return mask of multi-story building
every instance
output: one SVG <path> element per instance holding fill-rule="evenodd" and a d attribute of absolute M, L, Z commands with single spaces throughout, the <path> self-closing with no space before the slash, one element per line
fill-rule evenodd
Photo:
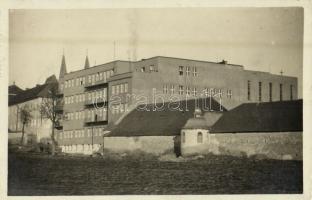
<path fill-rule="evenodd" d="M 119 60 L 104 64 L 90 67 L 87 56 L 84 69 L 68 73 L 66 73 L 66 67 L 62 67 L 60 78 L 60 87 L 63 92 L 64 104 L 63 110 L 64 120 L 62 125 L 63 129 L 58 135 L 58 143 L 64 152 L 81 153 L 90 153 L 100 148 L 102 141 L 102 136 L 105 132 L 106 127 L 113 126 L 140 104 L 147 104 L 164 101 L 176 101 L 207 96 L 212 96 L 220 102 L 226 109 L 231 109 L 243 103 L 250 102 L 263 102 L 293 100 L 297 99 L 297 78 L 272 74 L 265 72 L 253 71 L 245 70 L 243 66 L 230 64 L 225 61 L 218 63 L 203 61 L 158 56 L 133 62 Z"/>
<path fill-rule="evenodd" d="M 52 128 L 52 124 L 50 120 L 42 116 L 40 109 L 43 99 L 47 97 L 49 90 L 56 85 L 57 86 L 58 82 L 55 76 L 53 75 L 46 79 L 45 84 L 39 85 L 39 84 L 32 88 L 27 89 L 23 90 L 18 90 L 18 93 L 14 92 L 14 94 L 10 92 L 9 97 L 9 120 L 8 129 L 9 135 L 9 139 L 14 138 L 18 140 L 19 137 L 21 137 L 21 134 L 23 123 L 20 116 L 21 114 L 21 109 L 26 106 L 29 111 L 31 116 L 30 122 L 27 124 L 25 124 L 25 139 L 28 138 L 32 139 L 32 143 L 41 142 L 43 138 L 49 140 L 51 134 Z M 9 89 L 16 87 L 10 86 Z"/>

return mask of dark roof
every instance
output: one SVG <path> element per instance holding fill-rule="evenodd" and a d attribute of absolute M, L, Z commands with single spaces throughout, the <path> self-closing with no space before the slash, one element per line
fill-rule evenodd
<path fill-rule="evenodd" d="M 25 90 L 23 90 L 14 84 L 15 85 L 10 85 L 8 89 L 9 93 L 9 95 L 16 95 L 24 91 Z"/>
<path fill-rule="evenodd" d="M 194 114 L 195 106 L 195 100 L 189 100 L 185 101 L 181 101 L 180 107 L 183 111 L 172 110 L 168 109 L 174 107 L 178 104 L 171 105 L 168 101 L 164 105 L 164 111 L 152 111 L 153 106 L 154 105 L 150 104 L 145 107 L 151 110 L 149 111 L 141 111 L 137 109 L 139 107 L 142 107 L 142 105 L 131 111 L 116 125 L 108 127 L 108 130 L 111 131 L 107 136 L 170 136 L 179 135 L 181 130 L 186 123 L 188 119 L 193 118 Z M 220 109 L 220 105 L 213 98 L 211 101 L 211 107 L 215 110 Z M 203 108 L 203 99 L 198 99 L 198 104 L 200 108 Z M 210 99 L 206 99 L 207 103 Z M 157 104 L 157 106 L 161 106 L 161 104 Z M 224 112 L 227 109 L 223 108 Z"/>
<path fill-rule="evenodd" d="M 28 89 L 17 95 L 9 99 L 9 106 L 21 103 L 38 98 L 39 97 L 43 97 L 48 95 L 48 92 L 50 88 L 55 87 L 58 85 L 54 83 L 50 83 L 50 84 L 37 85 L 36 87 L 29 89 Z"/>
<path fill-rule="evenodd" d="M 278 102 L 256 103 L 249 103 L 243 104 L 229 111 L 224 113 L 222 117 L 212 126 L 210 132 L 215 133 L 224 133 L 247 132 L 274 132 L 297 131 L 303 131 L 303 126 L 302 122 L 303 115 L 302 104 L 302 100 L 298 100 L 294 101 L 282 101 Z"/>

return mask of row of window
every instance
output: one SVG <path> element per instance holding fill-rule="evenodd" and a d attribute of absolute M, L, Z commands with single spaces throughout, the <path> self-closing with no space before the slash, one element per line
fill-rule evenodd
<path fill-rule="evenodd" d="M 77 152 L 79 151 L 78 147 L 81 146 L 80 152 L 87 151 L 91 151 L 92 149 L 92 144 L 87 144 L 79 145 L 79 146 L 76 144 L 72 145 L 70 145 L 60 146 L 62 147 L 62 151 L 65 152 Z M 102 144 L 94 144 L 93 147 L 94 149 L 98 149 L 101 145 Z"/>
<path fill-rule="evenodd" d="M 106 108 L 102 108 L 100 109 L 90 109 L 73 112 L 69 112 L 65 114 L 66 119 L 71 120 L 79 120 L 90 119 L 91 121 L 104 120 L 104 121 L 107 120 L 107 110 Z"/>
<path fill-rule="evenodd" d="M 197 96 L 197 88 L 195 87 L 192 88 L 188 86 L 185 87 L 185 89 L 184 91 L 184 86 L 180 85 L 178 87 L 178 93 L 179 95 L 183 95 L 184 93 L 185 92 L 185 94 L 191 96 L 189 95 Z M 210 88 L 205 88 L 204 91 L 204 95 L 207 96 L 216 96 L 223 97 L 223 95 L 224 91 L 222 89 Z M 173 85 L 164 85 L 163 88 L 163 92 L 164 94 L 168 94 L 170 93 L 171 95 L 175 94 L 175 86 Z M 232 96 L 232 90 L 228 89 L 227 88 L 227 93 L 226 93 L 228 98 L 231 98 Z"/>
<path fill-rule="evenodd" d="M 258 101 L 261 102 L 262 100 L 263 95 L 262 94 L 262 89 L 263 85 L 262 82 L 258 82 Z M 247 100 L 251 100 L 251 82 L 249 79 L 247 82 Z M 269 100 L 271 103 L 272 99 L 273 91 L 273 86 L 272 82 L 269 82 Z M 283 99 L 283 84 L 279 84 L 279 100 L 282 101 Z M 290 85 L 290 100 L 293 100 L 293 85 Z"/>
<path fill-rule="evenodd" d="M 156 72 L 157 71 L 154 65 L 150 65 L 149 68 L 148 68 L 150 72 Z M 140 71 L 142 72 L 146 72 L 147 70 L 147 69 L 144 65 L 143 68 L 142 66 Z"/>
<path fill-rule="evenodd" d="M 125 104 L 121 103 L 123 104 L 113 105 L 112 108 L 112 114 L 117 114 L 126 112 L 128 108 L 128 103 L 123 103 Z"/>
<path fill-rule="evenodd" d="M 88 75 L 88 83 L 93 84 L 98 81 L 102 81 L 102 79 L 105 83 L 112 75 L 113 77 L 114 73 L 113 69 L 111 70 L 110 70 L 102 72 L 98 72 L 94 74 Z M 66 80 L 63 87 L 68 88 L 80 86 L 84 86 L 86 83 L 86 78 L 85 76 L 81 76 L 73 79 Z"/>
<path fill-rule="evenodd" d="M 196 67 L 184 66 L 186 67 L 182 66 L 179 66 L 179 75 L 182 76 L 184 75 L 184 71 L 185 71 L 185 75 L 188 76 L 190 76 L 191 72 L 191 68 L 192 70 L 192 74 L 194 77 L 198 76 L 197 69 Z"/>
<path fill-rule="evenodd" d="M 95 99 L 99 100 L 100 99 L 105 99 L 103 100 L 107 101 L 107 88 L 106 88 L 99 90 L 95 90 L 91 92 L 79 94 L 74 95 L 70 96 L 67 96 L 63 99 L 65 99 L 65 104 L 77 103 L 84 102 L 86 100 L 92 101 L 93 99 L 95 102 Z"/>
<path fill-rule="evenodd" d="M 97 127 L 93 128 L 88 128 L 84 129 L 74 130 L 63 131 L 63 133 L 60 133 L 59 136 L 60 139 L 75 138 L 81 138 L 92 137 L 92 133 L 93 135 L 93 137 L 102 136 L 102 131 L 103 127 Z"/>
<path fill-rule="evenodd" d="M 128 83 L 123 83 L 121 84 L 114 85 L 112 86 L 112 90 L 111 94 L 113 95 L 116 95 L 124 93 L 127 93 L 128 91 Z"/>
<path fill-rule="evenodd" d="M 77 77 L 79 78 L 70 79 L 65 81 L 64 86 L 65 88 L 69 88 L 72 87 L 85 85 L 86 81 L 85 77 Z"/>

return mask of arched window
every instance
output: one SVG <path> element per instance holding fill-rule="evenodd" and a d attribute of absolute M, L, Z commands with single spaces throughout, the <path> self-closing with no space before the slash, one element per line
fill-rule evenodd
<path fill-rule="evenodd" d="M 203 136 L 202 132 L 198 132 L 197 137 L 197 142 L 199 143 L 203 143 Z"/>
<path fill-rule="evenodd" d="M 185 132 L 182 132 L 182 143 L 185 143 Z"/>

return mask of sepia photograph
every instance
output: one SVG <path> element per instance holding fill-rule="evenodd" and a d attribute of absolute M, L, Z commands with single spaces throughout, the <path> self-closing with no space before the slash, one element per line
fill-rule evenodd
<path fill-rule="evenodd" d="M 112 8 L 88 9 L 8 9 L 8 122 L 7 196 L 65 196 L 106 195 L 213 195 L 246 194 L 303 194 L 303 103 L 304 7 L 183 7 L 177 8 Z"/>

